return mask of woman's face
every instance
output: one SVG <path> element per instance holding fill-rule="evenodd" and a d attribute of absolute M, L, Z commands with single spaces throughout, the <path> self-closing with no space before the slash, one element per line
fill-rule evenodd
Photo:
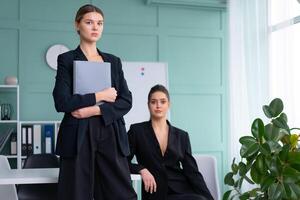
<path fill-rule="evenodd" d="M 165 93 L 158 91 L 152 94 L 148 103 L 148 107 L 150 112 L 151 118 L 158 119 L 162 118 L 166 118 L 167 113 L 169 108 L 170 103 Z"/>
<path fill-rule="evenodd" d="M 101 14 L 97 12 L 88 12 L 90 13 L 86 13 L 80 21 L 75 23 L 78 32 L 79 31 L 80 32 L 80 36 L 81 40 L 90 43 L 97 42 L 100 38 L 102 34 L 103 28 L 103 18 Z"/>

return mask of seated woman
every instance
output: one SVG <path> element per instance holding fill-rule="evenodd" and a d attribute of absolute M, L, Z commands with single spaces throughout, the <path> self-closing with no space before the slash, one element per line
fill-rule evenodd
<path fill-rule="evenodd" d="M 188 133 L 171 125 L 167 118 L 167 114 L 170 104 L 170 98 L 167 89 L 161 85 L 156 85 L 150 89 L 148 96 L 148 106 L 150 113 L 150 121 L 135 124 L 131 125 L 128 135 L 131 151 L 129 158 L 128 156 L 131 173 L 139 173 L 143 181 L 142 200 L 212 200 L 213 198 L 209 191 L 201 174 L 198 170 L 196 162 L 192 155 Z M 130 163 L 134 155 L 138 164 Z"/>

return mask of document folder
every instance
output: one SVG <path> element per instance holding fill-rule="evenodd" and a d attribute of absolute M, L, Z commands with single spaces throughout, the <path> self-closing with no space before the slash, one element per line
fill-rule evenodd
<path fill-rule="evenodd" d="M 111 87 L 111 68 L 110 63 L 104 62 L 81 61 L 74 61 L 73 66 L 74 67 L 73 72 L 73 82 L 74 80 L 73 87 L 73 93 L 76 94 L 85 94 L 98 92 Z"/>

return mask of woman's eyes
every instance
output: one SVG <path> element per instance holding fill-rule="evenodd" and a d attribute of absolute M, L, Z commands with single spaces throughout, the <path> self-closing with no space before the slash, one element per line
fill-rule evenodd
<path fill-rule="evenodd" d="M 156 104 L 157 103 L 164 104 L 168 101 L 164 100 L 153 100 L 155 101 L 150 101 L 151 104 Z"/>
<path fill-rule="evenodd" d="M 93 24 L 92 23 L 92 21 L 86 21 L 85 23 L 89 25 Z M 103 24 L 103 22 L 98 22 L 97 25 L 102 26 Z"/>

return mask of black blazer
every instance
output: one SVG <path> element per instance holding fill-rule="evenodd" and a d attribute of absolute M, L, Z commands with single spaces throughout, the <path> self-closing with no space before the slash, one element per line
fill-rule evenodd
<path fill-rule="evenodd" d="M 53 96 L 56 110 L 59 112 L 64 112 L 64 116 L 60 126 L 57 141 L 56 154 L 66 157 L 74 157 L 80 149 L 88 124 L 87 119 L 80 119 L 74 118 L 71 114 L 72 111 L 81 108 L 95 105 L 96 101 L 94 93 L 83 95 L 73 94 L 73 60 L 80 60 L 87 61 L 87 59 L 83 53 L 79 46 L 76 49 L 62 54 L 58 56 L 58 65 L 55 86 L 53 92 Z M 128 138 L 127 137 L 123 116 L 128 113 L 132 106 L 132 97 L 123 74 L 121 62 L 119 58 L 113 55 L 101 52 L 97 48 L 99 55 L 101 55 L 104 61 L 111 63 L 111 80 L 112 86 L 117 90 L 117 97 L 115 103 L 105 103 L 100 105 L 103 120 L 105 126 L 112 125 L 116 133 L 118 144 L 123 155 L 126 156 L 129 154 Z"/>
<path fill-rule="evenodd" d="M 168 187 L 172 190 L 181 194 L 190 193 L 199 194 L 206 197 L 208 199 L 213 199 L 198 168 L 195 160 L 192 155 L 188 133 L 173 126 L 168 122 L 169 126 L 169 132 L 167 149 L 163 157 L 160 148 L 150 121 L 148 121 L 132 125 L 128 133 L 130 148 L 131 152 L 129 158 L 128 156 L 131 173 L 138 173 L 142 168 L 147 168 L 155 178 L 157 186 L 157 192 L 152 194 L 145 192 L 143 186 L 142 196 L 143 200 L 163 200 L 167 199 Z M 130 162 L 135 154 L 138 165 Z"/>

